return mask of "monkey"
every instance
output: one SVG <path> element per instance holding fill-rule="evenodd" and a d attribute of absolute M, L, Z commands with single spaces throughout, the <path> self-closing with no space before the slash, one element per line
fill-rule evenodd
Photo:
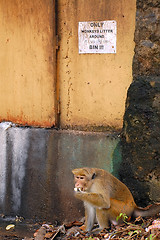
<path fill-rule="evenodd" d="M 137 206 L 131 193 L 127 186 L 114 176 L 110 173 L 105 170 L 96 168 L 90 168 L 84 167 L 86 168 L 79 168 L 72 170 L 74 177 L 75 186 L 74 190 L 76 198 L 81 200 L 84 202 L 85 212 L 85 231 L 90 232 L 93 228 L 95 221 L 97 220 L 99 226 L 99 230 L 110 227 L 110 224 L 117 225 L 121 223 L 122 219 L 117 220 L 117 217 L 122 213 L 126 214 L 129 217 L 133 217 L 135 218 L 139 216 L 144 217 L 151 216 L 156 214 L 160 212 L 160 203 L 153 204 L 145 208 L 141 208 Z"/>

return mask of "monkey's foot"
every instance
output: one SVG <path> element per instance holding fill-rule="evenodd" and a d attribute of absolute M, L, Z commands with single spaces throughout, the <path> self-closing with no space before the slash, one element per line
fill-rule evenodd
<path fill-rule="evenodd" d="M 85 231 L 86 226 L 85 225 L 81 225 L 83 226 L 79 227 L 82 231 Z"/>
<path fill-rule="evenodd" d="M 108 230 L 111 228 L 109 227 L 103 229 L 101 228 L 96 228 L 91 231 L 91 234 L 98 234 L 105 229 Z"/>

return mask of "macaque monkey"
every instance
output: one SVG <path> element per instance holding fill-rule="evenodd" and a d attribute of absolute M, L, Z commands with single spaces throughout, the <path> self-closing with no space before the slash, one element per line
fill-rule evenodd
<path fill-rule="evenodd" d="M 130 191 L 125 184 L 124 184 L 110 173 L 104 170 L 95 168 L 89 168 L 80 168 L 72 170 L 72 172 L 74 175 L 75 187 L 74 189 L 75 193 L 75 197 L 83 201 L 85 209 L 85 231 L 91 231 L 96 219 L 99 225 L 99 229 L 108 228 L 111 223 L 115 225 L 119 224 L 121 220 L 116 220 L 120 213 L 125 213 L 128 217 L 131 216 L 135 217 L 142 216 L 142 217 L 149 216 L 156 214 L 160 211 L 160 203 L 155 204 L 150 206 L 146 208 L 139 208 L 135 203 L 132 195 Z"/>

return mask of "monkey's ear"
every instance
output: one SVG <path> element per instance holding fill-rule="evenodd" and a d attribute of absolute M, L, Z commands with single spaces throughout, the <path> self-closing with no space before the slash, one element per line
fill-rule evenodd
<path fill-rule="evenodd" d="M 93 179 L 95 179 L 96 175 L 96 173 L 93 173 L 92 178 Z"/>

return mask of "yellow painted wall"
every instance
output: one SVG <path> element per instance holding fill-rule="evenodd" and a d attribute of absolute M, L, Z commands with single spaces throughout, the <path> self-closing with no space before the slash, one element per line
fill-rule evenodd
<path fill-rule="evenodd" d="M 132 80 L 132 60 L 134 52 L 134 38 L 135 22 L 136 0 L 58 0 L 58 31 L 60 42 L 60 46 L 58 62 L 58 76 L 60 96 L 60 123 L 62 128 L 72 128 L 87 129 L 92 128 L 97 129 L 103 125 L 102 129 L 110 127 L 114 127 L 118 129 L 122 127 L 123 117 L 127 90 Z M 89 21 L 105 21 L 108 20 L 117 20 L 117 54 L 78 54 L 78 22 Z"/>
<path fill-rule="evenodd" d="M 51 127 L 55 122 L 55 58 L 56 54 L 55 45 L 55 24 L 54 1 L 50 0 L 32 0 L 0 0 L 0 121 L 6 120 L 25 125 L 40 126 Z"/>

